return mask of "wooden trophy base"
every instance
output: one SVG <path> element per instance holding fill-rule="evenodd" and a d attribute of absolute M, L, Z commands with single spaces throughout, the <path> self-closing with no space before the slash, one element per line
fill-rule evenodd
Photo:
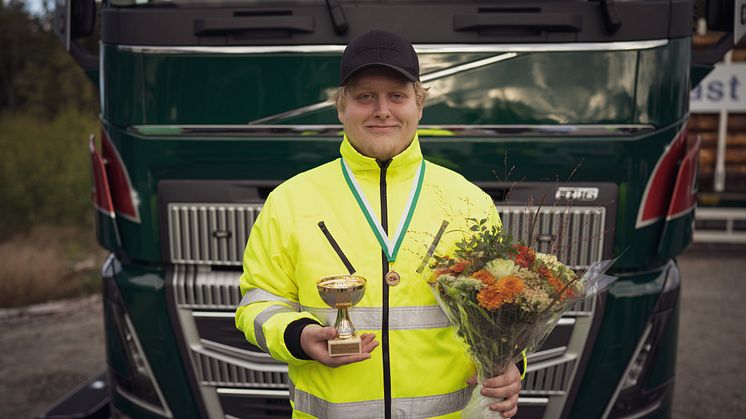
<path fill-rule="evenodd" d="M 328 347 L 329 355 L 333 357 L 347 355 L 358 354 L 362 352 L 361 340 L 359 336 L 355 335 L 355 336 L 345 339 L 339 339 L 337 338 L 328 340 Z"/>

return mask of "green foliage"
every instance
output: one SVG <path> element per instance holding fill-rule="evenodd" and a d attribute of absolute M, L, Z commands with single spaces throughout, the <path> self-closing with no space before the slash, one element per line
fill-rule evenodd
<path fill-rule="evenodd" d="M 73 110 L 83 113 L 97 113 L 98 101 L 95 87 L 65 50 L 51 29 L 49 14 L 39 17 L 29 15 L 21 1 L 13 0 L 6 3 L 0 1 L 0 113 L 17 112 L 50 119 L 62 112 Z"/>
<path fill-rule="evenodd" d="M 463 272 L 467 275 L 483 268 L 489 261 L 500 258 L 506 258 L 517 253 L 513 246 L 513 242 L 512 237 L 503 233 L 502 229 L 488 223 L 486 219 L 467 218 L 469 225 L 469 229 L 468 233 L 460 242 L 456 243 L 456 249 L 454 253 L 455 259 L 460 259 L 468 262 L 467 267 Z M 435 262 L 433 268 L 437 269 L 450 267 L 455 260 L 447 257 L 434 256 Z"/>
<path fill-rule="evenodd" d="M 87 139 L 90 134 L 96 132 L 98 124 L 95 115 L 83 114 L 76 111 L 65 111 L 50 122 L 31 115 L 0 115 L 0 190 L 3 196 L 0 202 L 0 241 L 13 233 L 26 230 L 36 224 L 54 224 L 61 225 L 85 223 L 90 213 L 90 161 L 87 150 Z"/>
<path fill-rule="evenodd" d="M 88 135 L 97 131 L 98 100 L 95 87 L 65 50 L 52 31 L 50 10 L 41 16 L 31 16 L 20 0 L 0 1 L 0 194 L 0 242 L 15 232 L 27 231 L 37 224 L 82 224 L 90 214 L 89 191 L 90 164 L 86 149 Z"/>

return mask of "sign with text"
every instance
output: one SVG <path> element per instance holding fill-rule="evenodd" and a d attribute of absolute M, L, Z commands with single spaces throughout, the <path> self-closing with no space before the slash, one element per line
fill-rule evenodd
<path fill-rule="evenodd" d="M 746 112 L 746 63 L 721 64 L 716 65 L 714 70 L 694 89 L 690 92 L 690 108 L 691 112 L 718 112 L 722 110 L 726 110 L 732 112 Z"/>

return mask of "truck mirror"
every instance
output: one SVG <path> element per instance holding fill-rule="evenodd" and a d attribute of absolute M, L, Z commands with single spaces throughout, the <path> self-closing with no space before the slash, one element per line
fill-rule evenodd
<path fill-rule="evenodd" d="M 96 9 L 95 0 L 56 0 L 53 24 L 54 31 L 65 47 L 68 52 L 71 48 L 71 44 L 75 39 L 89 36 L 93 33 L 96 17 Z"/>
<path fill-rule="evenodd" d="M 85 37 L 90 36 L 93 32 L 95 21 L 95 15 L 96 11 L 95 0 L 67 0 L 71 2 L 70 19 L 70 27 L 72 38 Z"/>

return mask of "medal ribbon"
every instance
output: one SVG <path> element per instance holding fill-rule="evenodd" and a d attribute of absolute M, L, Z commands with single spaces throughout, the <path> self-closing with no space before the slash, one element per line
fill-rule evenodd
<path fill-rule="evenodd" d="M 364 215 L 379 244 L 386 255 L 388 262 L 394 262 L 397 255 L 405 234 L 410 223 L 418 201 L 423 182 L 425 169 L 425 163 L 424 158 L 421 162 L 414 177 L 407 203 L 394 236 L 390 240 L 378 219 L 374 217 L 374 213 L 370 204 L 364 194 L 354 175 L 342 157 L 341 162 L 343 176 L 357 203 Z"/>

